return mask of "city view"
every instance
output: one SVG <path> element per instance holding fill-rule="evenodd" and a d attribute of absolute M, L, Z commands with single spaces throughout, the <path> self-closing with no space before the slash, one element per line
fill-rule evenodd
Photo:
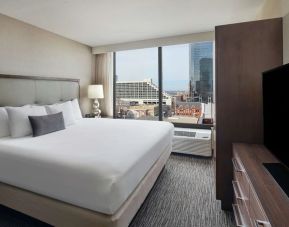
<path fill-rule="evenodd" d="M 197 124 L 202 123 L 203 118 L 213 118 L 213 53 L 213 42 L 203 42 L 183 45 L 166 46 L 162 48 L 163 68 L 163 78 L 162 82 L 163 86 L 162 97 L 162 110 L 163 120 L 175 123 L 188 123 Z M 116 52 L 116 76 L 117 74 L 115 89 L 116 99 L 115 114 L 118 118 L 152 120 L 159 120 L 159 104 L 158 57 L 157 48 L 146 48 L 146 49 Z"/>

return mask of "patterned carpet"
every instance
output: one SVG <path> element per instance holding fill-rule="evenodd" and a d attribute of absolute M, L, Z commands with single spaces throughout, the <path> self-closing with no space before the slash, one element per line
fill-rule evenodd
<path fill-rule="evenodd" d="M 166 167 L 161 174 L 152 190 L 139 211 L 131 223 L 130 227 L 218 227 L 227 227 L 234 226 L 233 217 L 232 213 L 222 211 L 220 207 L 220 202 L 215 200 L 215 193 L 214 170 L 213 162 L 209 159 L 194 158 L 190 156 L 171 155 Z M 0 227 L 47 227 L 47 225 L 24 215 L 0 206 Z"/>
<path fill-rule="evenodd" d="M 129 227 L 155 227 L 159 226 L 174 227 L 214 227 L 218 226 L 223 227 L 235 226 L 233 220 L 233 216 L 231 212 L 226 212 L 222 211 L 220 202 L 215 200 L 215 191 L 214 168 L 213 161 L 209 159 L 195 158 L 189 156 L 175 155 L 171 155 L 166 167 L 143 205 Z"/>

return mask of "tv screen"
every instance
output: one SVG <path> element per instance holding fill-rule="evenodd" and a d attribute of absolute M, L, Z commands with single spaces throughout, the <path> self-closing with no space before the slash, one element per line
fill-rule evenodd
<path fill-rule="evenodd" d="M 289 168 L 289 133 L 288 129 L 289 125 L 289 64 L 287 64 L 282 66 L 268 71 L 263 73 L 263 106 L 264 128 L 264 143 L 267 148 L 284 164 Z"/>

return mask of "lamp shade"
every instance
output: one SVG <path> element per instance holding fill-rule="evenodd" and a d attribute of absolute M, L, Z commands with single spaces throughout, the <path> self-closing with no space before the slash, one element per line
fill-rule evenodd
<path fill-rule="evenodd" d="M 95 85 L 89 85 L 88 88 L 88 98 L 92 99 L 96 99 L 100 98 L 98 99 L 104 98 L 103 87 L 103 85 L 98 85 L 99 84 Z"/>

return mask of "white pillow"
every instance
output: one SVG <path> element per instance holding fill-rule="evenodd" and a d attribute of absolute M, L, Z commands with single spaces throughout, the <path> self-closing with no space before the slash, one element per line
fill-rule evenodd
<path fill-rule="evenodd" d="M 11 137 L 15 138 L 27 136 L 32 134 L 32 129 L 29 121 L 28 116 L 39 116 L 48 115 L 44 106 L 24 106 L 22 107 L 8 107 L 6 108 L 8 115 L 9 121 L 9 125 L 11 136 Z"/>
<path fill-rule="evenodd" d="M 0 138 L 3 137 L 11 136 L 10 135 L 9 124 L 9 120 L 7 112 L 5 108 L 4 107 L 0 107 Z"/>
<path fill-rule="evenodd" d="M 79 120 L 83 118 L 82 115 L 79 104 L 78 99 L 74 99 L 70 102 L 72 103 L 74 118 L 77 120 Z"/>
<path fill-rule="evenodd" d="M 55 114 L 61 112 L 63 113 L 63 116 L 65 124 L 66 127 L 72 125 L 76 123 L 76 121 L 73 113 L 73 109 L 71 101 L 67 101 L 69 102 L 60 103 L 46 106 L 46 110 L 48 114 Z"/>

